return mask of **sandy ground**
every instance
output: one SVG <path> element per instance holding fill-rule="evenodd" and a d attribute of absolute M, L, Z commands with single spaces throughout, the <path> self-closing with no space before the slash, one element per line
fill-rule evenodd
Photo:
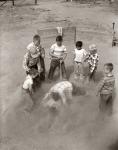
<path fill-rule="evenodd" d="M 60 1 L 47 0 L 39 2 L 37 6 L 32 5 L 32 0 L 16 0 L 16 7 L 12 7 L 10 2 L 6 3 L 4 6 L 0 7 L 0 92 L 0 150 L 67 150 L 118 150 L 118 110 L 117 93 L 114 102 L 114 111 L 112 116 L 98 112 L 98 99 L 95 95 L 96 86 L 101 77 L 101 72 L 103 68 L 103 64 L 107 62 L 113 62 L 114 66 L 114 72 L 116 79 L 116 89 L 117 91 L 118 73 L 118 52 L 117 47 L 113 48 L 111 47 L 112 35 L 112 22 L 114 21 L 118 24 L 118 16 L 117 3 L 110 6 L 105 2 L 100 2 L 95 5 L 91 3 L 86 4 L 74 3 L 67 3 Z M 25 108 L 32 107 L 32 101 L 30 97 L 22 91 L 21 86 L 26 74 L 22 68 L 23 55 L 26 53 L 26 47 L 32 40 L 32 36 L 36 33 L 38 29 L 51 28 L 55 28 L 58 26 L 77 26 L 77 39 L 84 41 L 84 46 L 87 50 L 89 44 L 94 43 L 98 46 L 98 51 L 100 58 L 97 76 L 97 82 L 88 84 L 83 89 L 88 93 L 80 92 L 79 96 L 75 96 L 73 99 L 73 103 L 68 107 L 64 109 L 63 108 L 57 113 L 50 112 L 42 107 L 41 102 L 44 95 L 55 82 L 51 84 L 47 83 L 44 83 L 35 95 L 34 98 L 36 105 L 31 113 L 25 111 Z M 73 40 L 69 41 L 64 40 L 69 53 L 66 62 L 68 75 L 72 70 L 72 51 L 74 47 L 74 43 Z M 47 59 L 49 48 L 54 42 L 54 39 L 46 39 L 42 39 L 42 44 L 46 50 L 46 70 L 49 71 L 49 59 Z"/>

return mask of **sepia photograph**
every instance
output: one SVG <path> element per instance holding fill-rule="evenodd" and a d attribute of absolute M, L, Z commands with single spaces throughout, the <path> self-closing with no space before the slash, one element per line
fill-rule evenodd
<path fill-rule="evenodd" d="M 118 150 L 118 65 L 118 0 L 0 0 L 0 150 Z"/>

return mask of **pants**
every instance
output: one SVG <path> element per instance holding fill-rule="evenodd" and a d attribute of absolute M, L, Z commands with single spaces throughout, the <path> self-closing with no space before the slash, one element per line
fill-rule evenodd
<path fill-rule="evenodd" d="M 44 81 L 45 79 L 45 65 L 44 60 L 41 56 L 40 58 L 41 69 L 42 67 L 43 71 L 40 73 L 40 77 L 41 81 Z"/>
<path fill-rule="evenodd" d="M 100 99 L 99 108 L 101 111 L 105 111 L 110 110 L 108 111 L 112 112 L 112 107 L 113 101 L 112 94 L 100 94 Z"/>
<path fill-rule="evenodd" d="M 95 82 L 95 76 L 97 69 L 97 67 L 95 67 L 95 68 L 92 73 L 91 71 L 89 75 L 89 80 L 94 80 Z M 89 68 L 91 67 L 90 65 Z"/>
<path fill-rule="evenodd" d="M 50 68 L 48 76 L 48 79 L 52 80 L 53 78 L 54 73 L 57 67 L 61 68 L 60 67 L 60 60 L 56 59 L 52 59 L 51 61 Z M 61 64 L 62 77 L 65 78 L 66 78 L 66 73 L 65 64 L 63 61 Z"/>

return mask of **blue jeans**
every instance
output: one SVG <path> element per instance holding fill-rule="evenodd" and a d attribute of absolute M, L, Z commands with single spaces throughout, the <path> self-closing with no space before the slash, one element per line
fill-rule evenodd
<path fill-rule="evenodd" d="M 57 67 L 61 68 L 60 67 L 60 60 L 58 59 L 52 59 L 51 62 L 48 76 L 48 79 L 52 80 L 53 78 L 54 73 Z M 62 77 L 65 78 L 67 78 L 66 75 L 65 63 L 63 61 L 61 64 Z"/>

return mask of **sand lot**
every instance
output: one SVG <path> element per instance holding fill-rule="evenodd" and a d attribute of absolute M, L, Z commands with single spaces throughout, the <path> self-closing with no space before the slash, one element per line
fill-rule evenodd
<path fill-rule="evenodd" d="M 107 62 L 112 62 L 114 65 L 114 72 L 116 79 L 116 92 L 118 88 L 118 47 L 113 48 L 111 47 L 112 35 L 112 22 L 116 21 L 116 26 L 118 30 L 118 14 L 117 3 L 112 4 L 111 6 L 106 2 L 99 1 L 96 5 L 89 3 L 80 3 L 72 2 L 67 3 L 60 0 L 43 0 L 39 1 L 37 6 L 33 5 L 33 1 L 29 0 L 16 0 L 16 6 L 12 7 L 10 2 L 6 3 L 4 6 L 0 7 L 0 150 L 118 150 L 118 102 L 117 93 L 114 102 L 114 111 L 112 116 L 100 113 L 98 109 L 98 99 L 95 95 L 96 86 L 101 77 L 101 72 L 103 68 L 103 64 Z M 70 26 L 76 26 L 77 30 L 77 40 L 82 40 L 84 43 L 84 48 L 88 48 L 89 44 L 94 43 L 97 45 L 100 58 L 97 77 L 97 82 L 88 84 L 84 89 L 88 92 L 86 95 L 82 92 L 77 96 L 73 98 L 73 103 L 65 109 L 60 110 L 60 113 L 54 114 L 44 109 L 40 103 L 44 95 L 55 82 L 51 84 L 47 83 L 42 84 L 41 88 L 37 92 L 34 97 L 36 104 L 36 106 L 30 114 L 23 109 L 32 105 L 32 101 L 30 97 L 22 92 L 21 86 L 25 78 L 25 73 L 22 66 L 23 57 L 26 51 L 26 47 L 32 40 L 32 36 L 36 33 L 38 29 L 51 28 L 55 28 L 59 26 L 65 27 Z M 66 59 L 67 70 L 68 74 L 72 71 L 73 62 L 72 61 L 72 51 L 74 48 L 74 42 L 64 40 L 68 50 L 68 56 Z M 48 73 L 50 60 L 47 58 L 50 46 L 56 41 L 42 39 L 42 44 L 46 50 L 46 57 L 45 62 L 47 71 Z"/>

